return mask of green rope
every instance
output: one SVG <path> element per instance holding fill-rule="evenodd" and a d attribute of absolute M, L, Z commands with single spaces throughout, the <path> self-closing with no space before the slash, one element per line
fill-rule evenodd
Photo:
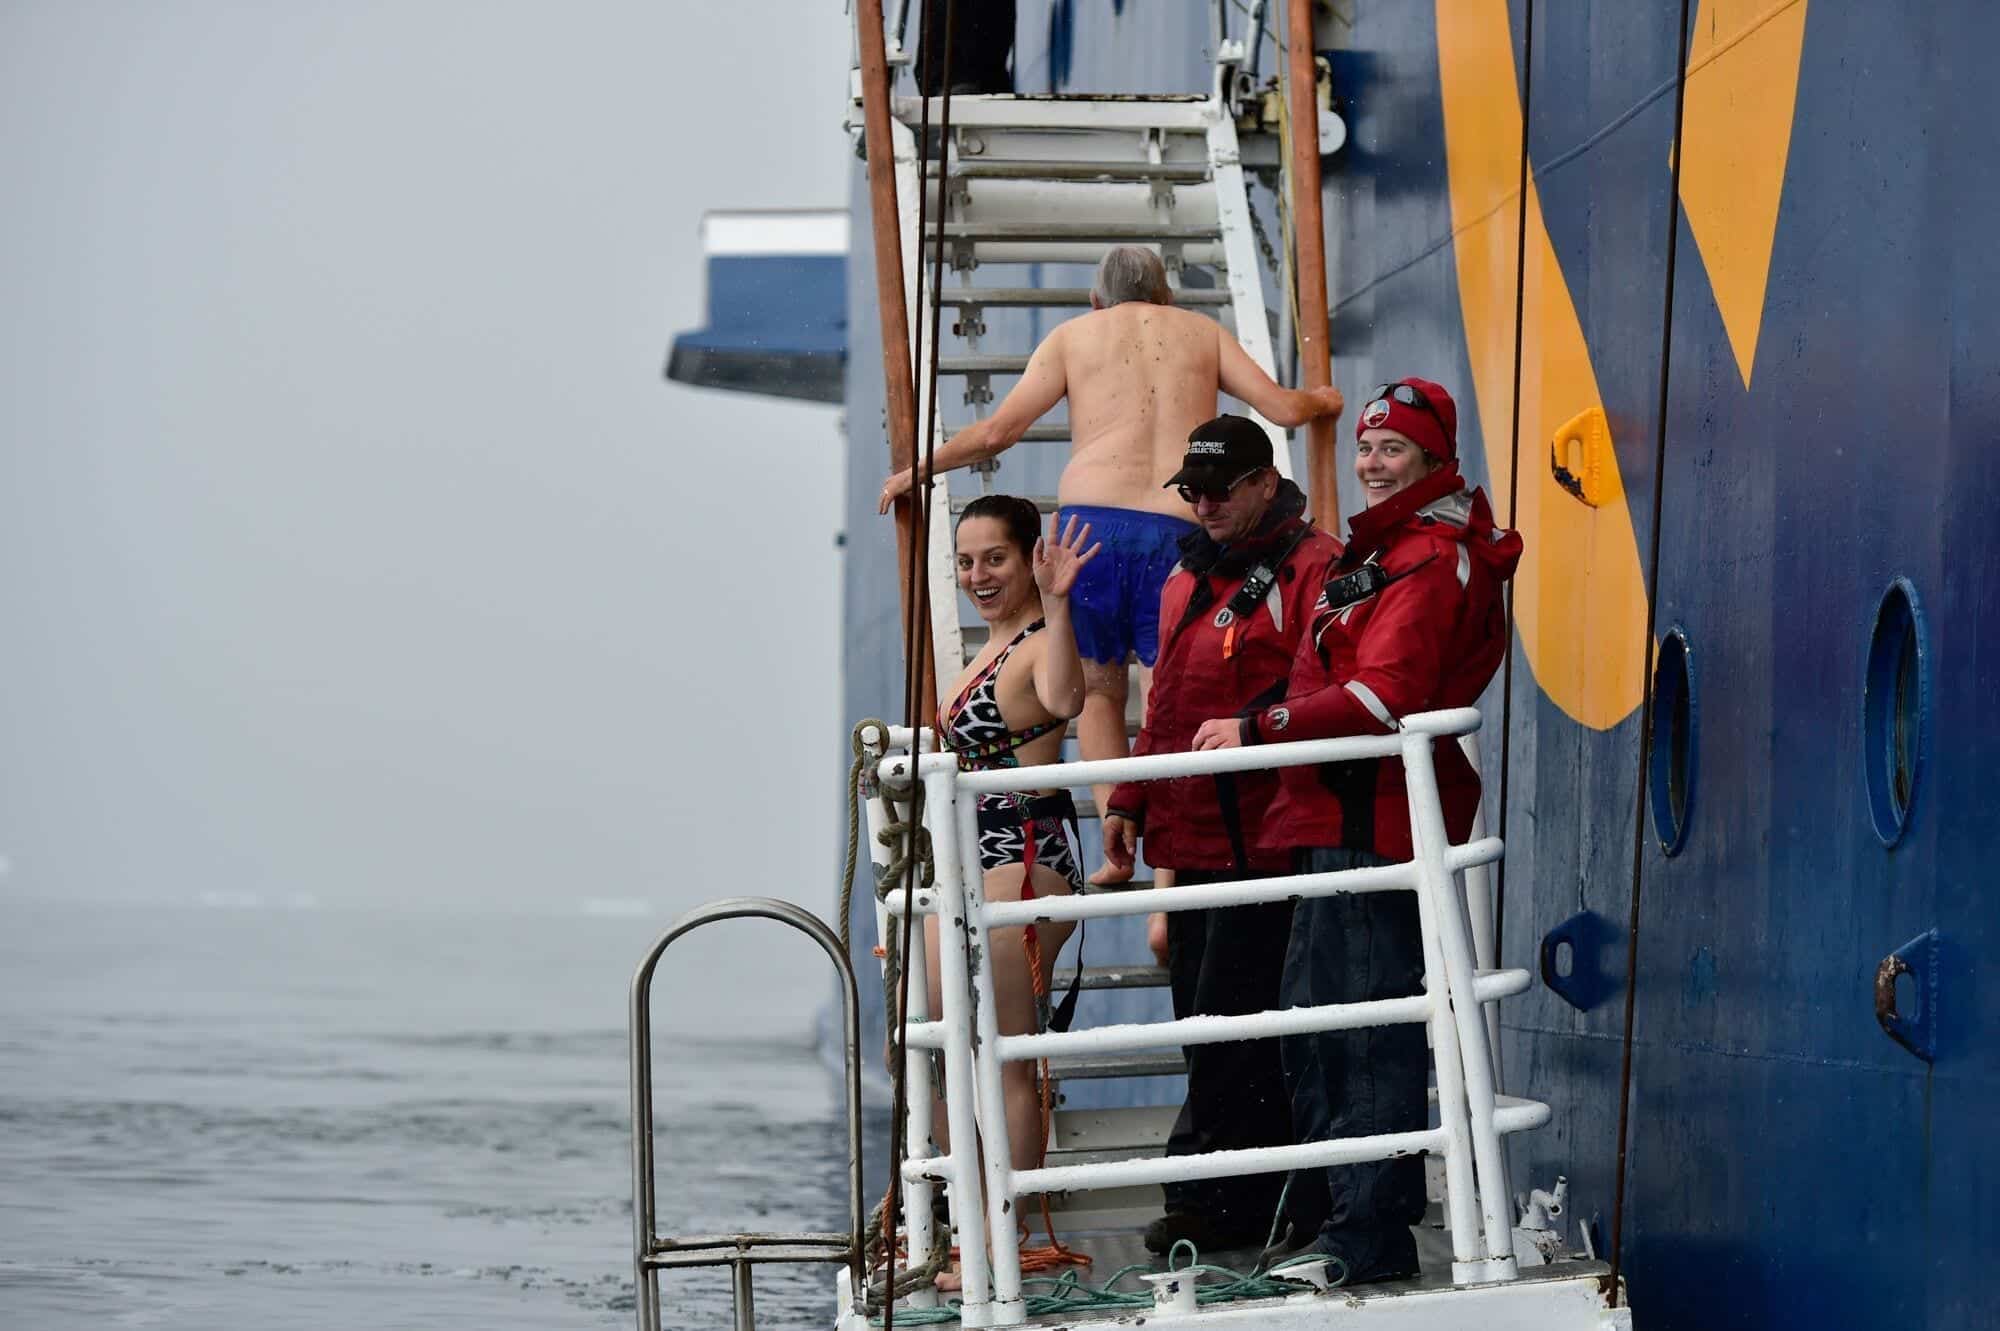
<path fill-rule="evenodd" d="M 1195 1245 L 1184 1239 L 1177 1242 L 1168 1259 L 1168 1271 L 1213 1279 L 1196 1286 L 1197 1304 L 1208 1305 L 1258 1299 L 1290 1297 L 1302 1291 L 1299 1281 L 1276 1279 L 1276 1272 L 1325 1261 L 1337 1269 L 1328 1287 L 1338 1287 L 1346 1281 L 1346 1266 L 1339 1258 L 1306 1252 L 1275 1266 L 1270 1274 L 1240 1273 L 1222 1266 L 1200 1263 Z M 1152 1266 L 1142 1263 L 1122 1267 L 1101 1285 L 1090 1285 L 1074 1269 L 1055 1277 L 1033 1277 L 1022 1280 L 1025 1310 L 1028 1316 L 1066 1316 L 1082 1312 L 1104 1312 L 1153 1307 L 1155 1300 L 1152 1291 L 1115 1288 L 1128 1277 L 1152 1273 Z M 933 1309 L 898 1308 L 896 1322 L 911 1325 L 941 1325 L 958 1321 L 962 1303 L 955 1301 Z M 1185 1248 L 1190 1260 L 1185 1267 L 1172 1264 Z M 870 1324 L 881 1325 L 879 1317 Z"/>

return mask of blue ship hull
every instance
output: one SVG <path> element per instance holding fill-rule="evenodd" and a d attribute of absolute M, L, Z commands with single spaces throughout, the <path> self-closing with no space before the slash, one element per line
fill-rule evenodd
<path fill-rule="evenodd" d="M 1457 392 L 1466 465 L 1528 536 L 1510 668 L 1487 701 L 1488 819 L 1507 838 L 1501 964 L 1547 966 L 1548 983 L 1501 1008 L 1506 1081 L 1557 1107 L 1552 1125 L 1513 1143 L 1518 1186 L 1570 1177 L 1573 1214 L 1608 1248 L 1623 1188 L 1621 1251 L 1635 1309 L 1647 1328 L 2000 1325 L 1994 1276 L 2000 988 L 1977 980 L 1995 928 L 1984 856 L 1999 844 L 1987 689 L 2000 682 L 2000 545 L 1988 513 L 2000 479 L 2000 283 L 1988 206 L 2000 202 L 2000 12 L 1979 0 L 1900 5 L 1442 2 L 1357 5 L 1332 57 L 1351 141 L 1326 172 L 1335 378 L 1353 404 L 1379 379 L 1416 372 Z M 872 266 L 861 246 L 849 266 L 847 716 L 891 715 L 901 688 L 893 541 L 871 506 L 885 466 Z M 1016 79 L 1021 91 L 1200 91 L 1211 77 L 1201 6 L 1077 6 L 1022 3 Z M 1682 707 L 1662 692 L 1641 810 L 1645 672 L 1653 657 L 1689 665 Z M 1570 408 L 1601 406 L 1606 439 L 1587 478 L 1588 449 L 1550 461 L 1551 438 Z M 1893 952 L 1935 930 L 1889 985 L 1900 1043 L 1878 1021 L 1877 973 Z M 1010 488 L 1052 492 L 1061 457 L 1010 456 Z M 1093 961 L 1140 954 L 1130 929 L 1092 931 Z M 1630 999 L 1629 1129 L 1619 1150 Z M 865 234 L 867 191 L 856 167 L 855 235 Z M 1523 117 L 1531 197 L 1518 190 Z"/>

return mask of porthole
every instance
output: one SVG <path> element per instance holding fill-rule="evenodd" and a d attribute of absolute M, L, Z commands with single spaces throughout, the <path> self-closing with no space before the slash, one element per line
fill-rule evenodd
<path fill-rule="evenodd" d="M 1863 765 L 1869 810 L 1875 831 L 1885 846 L 1895 846 L 1904 833 L 1918 791 L 1928 699 L 1928 655 L 1921 612 L 1915 590 L 1906 579 L 1898 578 L 1887 588 L 1876 615 L 1864 678 Z"/>
<path fill-rule="evenodd" d="M 1695 735 L 1697 710 L 1694 697 L 1692 659 L 1685 631 L 1677 626 L 1667 632 L 1658 651 L 1654 667 L 1648 781 L 1654 832 L 1664 855 L 1677 855 L 1684 842 L 1691 813 L 1694 788 Z"/>

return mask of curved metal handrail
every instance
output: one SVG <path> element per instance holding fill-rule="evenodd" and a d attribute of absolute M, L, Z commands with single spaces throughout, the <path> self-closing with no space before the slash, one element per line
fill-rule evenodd
<path fill-rule="evenodd" d="M 636 972 L 631 987 L 630 1050 L 634 1185 L 634 1263 L 637 1322 L 640 1331 L 660 1331 L 658 1271 L 669 1266 L 730 1265 L 737 1331 L 750 1331 L 755 1322 L 749 1268 L 759 1262 L 844 1262 L 854 1290 L 863 1290 L 863 1182 L 858 990 L 851 963 L 834 932 L 815 914 L 791 902 L 768 898 L 727 898 L 702 905 L 682 916 L 652 945 Z M 789 925 L 817 942 L 835 964 L 842 990 L 849 1141 L 850 1233 L 744 1234 L 661 1240 L 656 1233 L 650 994 L 653 975 L 668 946 L 703 925 L 734 918 L 765 918 Z"/>

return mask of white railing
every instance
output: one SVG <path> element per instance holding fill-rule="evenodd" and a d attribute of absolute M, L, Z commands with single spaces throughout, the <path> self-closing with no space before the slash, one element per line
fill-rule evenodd
<path fill-rule="evenodd" d="M 963 1264 L 963 1324 L 974 1327 L 1014 1325 L 1024 1319 L 1014 1200 L 1025 1194 L 1316 1168 L 1425 1152 L 1443 1155 L 1455 1283 L 1507 1280 L 1517 1275 L 1500 1136 L 1546 1123 L 1547 1105 L 1498 1095 L 1484 1006 L 1528 988 L 1527 971 L 1478 968 L 1456 875 L 1499 861 L 1503 848 L 1497 837 L 1450 844 L 1434 773 L 1432 743 L 1477 731 L 1477 710 L 1460 709 L 1409 716 L 1396 734 L 963 773 L 925 730 L 912 759 L 910 730 L 892 726 L 877 770 L 883 790 L 868 801 L 869 840 L 879 868 L 890 854 L 876 836 L 896 816 L 888 801 L 921 783 L 936 877 L 931 889 L 892 884 L 877 917 L 885 940 L 905 910 L 939 917 L 942 1011 L 931 1017 L 919 928 L 909 957 L 908 1146 L 902 1169 L 911 1254 L 929 1252 L 932 1187 L 948 1182 Z M 1203 1154 L 1015 1170 L 1010 1164 L 1001 1065 L 1064 1054 L 1123 1052 L 1399 1023 L 1426 1024 L 1435 1066 L 1440 1125 L 1425 1130 Z M 976 795 L 1386 758 L 1404 763 L 1415 858 L 1400 864 L 1086 896 L 1044 896 L 1020 902 L 986 902 L 977 857 Z M 1417 896 L 1425 969 L 1422 994 L 1409 997 L 1033 1034 L 1001 1035 L 985 935 L 995 928 L 1378 891 L 1413 891 Z M 941 1055 L 951 1150 L 937 1154 L 931 1136 L 930 1050 Z M 984 1209 L 959 1205 L 978 1193 L 983 1175 Z"/>

